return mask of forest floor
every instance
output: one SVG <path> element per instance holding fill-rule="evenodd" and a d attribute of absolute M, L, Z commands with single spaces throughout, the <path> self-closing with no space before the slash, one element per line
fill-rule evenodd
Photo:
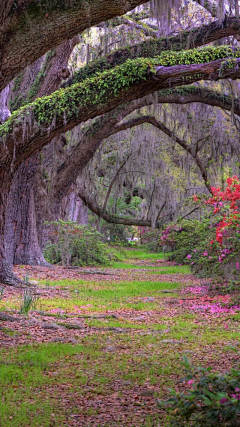
<path fill-rule="evenodd" d="M 57 266 L 51 268 L 22 266 L 15 269 L 19 275 L 36 280 L 38 285 L 29 291 L 35 294 L 35 304 L 28 314 L 19 314 L 23 303 L 23 289 L 3 286 L 0 305 L 0 427 L 116 427 L 165 427 L 164 415 L 157 405 L 157 398 L 168 398 L 170 387 L 181 389 L 188 386 L 178 382 L 183 375 L 182 359 L 185 354 L 194 365 L 210 366 L 214 369 L 225 371 L 239 362 L 239 332 L 240 310 L 230 304 L 229 296 L 224 290 L 225 284 L 213 287 L 210 279 L 198 279 L 191 275 L 187 266 L 178 266 L 164 260 L 162 254 L 150 254 L 138 249 L 131 249 L 125 262 L 117 262 L 110 268 L 85 267 L 69 269 Z"/>

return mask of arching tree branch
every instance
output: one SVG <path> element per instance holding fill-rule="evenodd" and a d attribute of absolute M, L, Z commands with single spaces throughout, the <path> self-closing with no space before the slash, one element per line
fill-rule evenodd
<path fill-rule="evenodd" d="M 79 190 L 78 188 L 78 194 L 79 196 L 90 210 L 95 214 L 106 221 L 106 222 L 116 224 L 120 224 L 132 226 L 142 226 L 151 227 L 151 221 L 147 220 L 142 220 L 135 218 L 129 218 L 111 214 L 106 211 L 103 211 L 102 207 L 99 207 L 95 201 L 88 195 L 86 190 L 84 188 L 80 188 Z"/>
<path fill-rule="evenodd" d="M 54 197 L 59 200 L 67 190 L 76 180 L 79 174 L 93 156 L 103 140 L 111 135 L 120 131 L 119 125 L 123 129 L 124 124 L 119 124 L 123 119 L 135 110 L 152 104 L 152 99 L 148 97 L 143 97 L 136 102 L 134 101 L 117 108 L 93 122 L 83 133 L 81 139 L 59 168 L 54 181 Z M 157 99 L 158 103 L 169 103 L 184 104 L 196 102 L 200 102 L 230 111 L 232 107 L 232 101 L 231 97 L 222 94 L 216 91 L 196 86 L 187 86 L 185 87 L 159 91 Z M 236 98 L 234 102 L 235 108 L 234 113 L 240 116 L 240 102 Z"/>
<path fill-rule="evenodd" d="M 32 63 L 46 52 L 51 49 L 56 47 L 65 41 L 72 38 L 86 29 L 99 23 L 120 15 L 122 15 L 139 5 L 144 3 L 148 0 L 94 0 L 88 1 L 76 0 L 73 2 L 70 0 L 61 1 L 57 2 L 53 0 L 44 1 L 32 0 L 11 4 L 11 2 L 5 0 L 0 10 L 2 20 L 3 24 L 0 28 L 0 91 L 17 75 L 28 65 Z"/>
<path fill-rule="evenodd" d="M 149 115 L 145 115 L 135 118 L 133 118 L 118 125 L 114 129 L 112 133 L 120 132 L 120 131 L 134 127 L 144 123 L 148 123 L 151 124 L 171 138 L 180 146 L 187 152 L 191 155 L 199 169 L 205 185 L 209 192 L 212 194 L 211 184 L 209 183 L 207 170 L 204 165 L 197 153 L 184 141 L 162 123 L 158 120 L 157 120 L 155 116 Z"/>
<path fill-rule="evenodd" d="M 218 17 L 219 15 L 219 8 L 216 1 L 210 0 L 192 0 L 194 1 L 204 8 L 214 17 Z"/>
<path fill-rule="evenodd" d="M 11 117 L 4 125 L 0 126 L 0 136 L 4 143 L 0 145 L 0 166 L 16 168 L 22 161 L 51 141 L 54 136 L 71 129 L 81 122 L 106 113 L 124 103 L 144 96 L 161 89 L 185 85 L 200 80 L 227 78 L 235 79 L 240 78 L 240 58 L 230 60 L 219 59 L 211 62 L 198 64 L 169 66 L 155 65 L 158 60 L 149 60 L 141 59 L 128 62 L 122 66 L 82 83 L 60 91 L 55 92 L 51 95 L 38 100 L 15 113 Z M 218 50 L 218 54 L 226 54 L 226 50 Z"/>
<path fill-rule="evenodd" d="M 158 103 L 167 103 L 171 104 L 174 103 L 183 105 L 196 102 L 203 103 L 214 107 L 218 107 L 224 110 L 231 111 L 232 107 L 234 112 L 237 116 L 240 116 L 240 100 L 236 98 L 232 102 L 232 97 L 224 94 L 220 92 L 203 87 L 199 86 L 184 86 L 186 87 L 163 90 L 158 93 Z"/>

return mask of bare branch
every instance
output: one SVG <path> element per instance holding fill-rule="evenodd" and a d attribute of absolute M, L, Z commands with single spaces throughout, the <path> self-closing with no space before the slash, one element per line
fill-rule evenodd
<path fill-rule="evenodd" d="M 104 202 L 103 209 L 103 213 L 105 212 L 109 197 L 111 193 L 112 188 L 120 172 L 123 168 L 127 162 L 130 157 L 131 157 L 132 153 L 131 152 L 121 164 L 119 168 L 118 168 L 111 181 L 108 189 L 106 197 Z"/>

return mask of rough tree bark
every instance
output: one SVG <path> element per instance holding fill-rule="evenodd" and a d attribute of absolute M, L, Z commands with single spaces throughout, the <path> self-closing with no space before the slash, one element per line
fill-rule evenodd
<path fill-rule="evenodd" d="M 43 55 L 49 50 L 72 38 L 86 29 L 116 16 L 122 15 L 139 5 L 147 2 L 147 0 L 100 0 L 84 1 L 80 0 L 73 2 L 69 0 L 60 1 L 48 0 L 47 4 L 44 0 L 27 0 L 15 3 L 12 7 L 11 1 L 5 0 L 0 10 L 2 23 L 0 30 L 0 91 L 28 65 L 32 63 Z"/>
<path fill-rule="evenodd" d="M 11 243 L 8 239 L 9 234 L 11 234 L 11 230 L 9 230 L 9 224 L 7 223 L 8 201 L 9 192 L 11 187 L 12 181 L 12 177 L 10 172 L 2 168 L 0 171 L 0 282 L 2 283 L 18 285 L 22 282 L 12 273 L 12 254 L 9 250 L 9 246 Z"/>
<path fill-rule="evenodd" d="M 31 157 L 23 163 L 15 174 L 12 183 L 8 198 L 6 217 L 6 228 L 5 239 L 7 242 L 7 249 L 10 261 L 15 264 L 42 265 L 48 265 L 43 256 L 38 241 L 38 237 L 36 227 L 36 219 L 34 193 L 36 173 L 38 168 L 38 155 L 36 155 Z"/>

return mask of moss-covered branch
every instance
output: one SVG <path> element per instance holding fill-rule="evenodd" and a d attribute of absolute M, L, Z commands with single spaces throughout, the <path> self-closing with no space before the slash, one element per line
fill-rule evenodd
<path fill-rule="evenodd" d="M 124 103 L 141 97 L 160 89 L 185 85 L 201 80 L 228 78 L 240 78 L 239 62 L 240 50 L 234 50 L 230 47 L 225 46 L 216 48 L 212 47 L 199 50 L 194 50 L 179 52 L 165 52 L 159 57 L 152 59 L 141 58 L 136 60 L 129 60 L 124 64 L 109 71 L 104 72 L 71 87 L 54 92 L 52 95 L 41 98 L 17 111 L 0 128 L 0 135 L 2 142 L 0 146 L 0 165 L 10 164 L 13 158 L 15 166 L 35 151 L 40 149 L 45 145 L 50 142 L 53 137 L 72 128 L 81 122 L 105 113 Z"/>
<path fill-rule="evenodd" d="M 240 19 L 233 17 L 226 17 L 224 21 L 216 21 L 211 23 L 189 31 L 185 31 L 173 36 L 165 37 L 155 40 L 150 40 L 128 47 L 122 48 L 99 59 L 94 61 L 78 70 L 74 75 L 72 80 L 68 85 L 83 81 L 85 79 L 92 76 L 97 72 L 101 72 L 113 68 L 117 65 L 123 64 L 128 59 L 134 59 L 139 57 L 150 58 L 155 57 L 165 50 L 179 51 L 184 49 L 195 48 L 229 36 L 239 36 L 240 32 Z"/>
<path fill-rule="evenodd" d="M 119 124 L 124 118 L 137 109 L 151 105 L 152 101 L 151 97 L 144 97 L 138 100 L 137 106 L 134 101 L 123 105 L 94 121 L 85 131 L 81 140 L 74 148 L 72 152 L 59 169 L 56 178 L 56 182 L 54 186 L 54 195 L 58 201 L 76 180 L 78 176 L 89 161 L 93 156 L 103 140 L 116 133 L 124 130 L 125 122 Z M 184 87 L 164 90 L 159 90 L 157 100 L 159 104 L 164 103 L 186 104 L 196 102 L 202 103 L 231 111 L 234 105 L 234 113 L 240 117 L 240 102 L 238 99 L 232 100 L 231 96 L 225 95 L 217 91 L 202 87 L 196 86 L 188 86 Z"/>

